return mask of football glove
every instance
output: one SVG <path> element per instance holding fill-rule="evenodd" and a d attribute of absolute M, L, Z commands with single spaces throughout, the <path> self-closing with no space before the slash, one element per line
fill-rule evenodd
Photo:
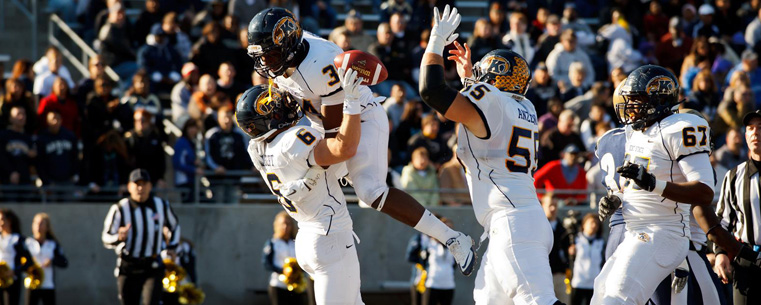
<path fill-rule="evenodd" d="M 362 77 L 358 77 L 357 72 L 350 68 L 346 71 L 339 67 L 338 73 L 341 84 L 345 94 L 344 101 L 343 113 L 351 115 L 359 114 L 361 112 L 360 93 L 359 86 L 363 79 Z"/>
<path fill-rule="evenodd" d="M 611 215 L 620 207 L 622 202 L 620 197 L 614 194 L 610 194 L 604 197 L 599 200 L 598 207 L 598 212 L 600 221 L 605 221 L 603 220 Z"/>
<path fill-rule="evenodd" d="M 461 20 L 461 17 L 458 13 L 457 8 L 452 7 L 450 11 L 450 5 L 446 5 L 443 12 L 440 15 L 438 8 L 434 8 L 433 18 L 434 22 L 431 32 L 428 45 L 426 49 L 426 53 L 434 53 L 440 55 L 443 53 L 445 46 L 450 44 L 456 40 L 459 34 L 454 33 L 458 26 Z"/>
<path fill-rule="evenodd" d="M 689 266 L 685 259 L 675 270 L 672 274 L 672 282 L 671 286 L 675 293 L 679 293 L 683 290 L 688 282 L 689 278 L 689 270 L 688 272 Z"/>
<path fill-rule="evenodd" d="M 650 192 L 654 190 L 656 186 L 656 180 L 655 176 L 647 172 L 646 168 L 638 164 L 626 161 L 623 166 L 617 168 L 617 172 L 623 177 L 629 179 L 633 181 L 641 188 Z"/>
<path fill-rule="evenodd" d="M 303 178 L 293 181 L 291 181 L 281 184 L 279 190 L 282 196 L 294 202 L 301 202 L 309 196 L 310 192 L 317 184 L 325 171 L 321 166 L 311 166 L 308 170 Z"/>

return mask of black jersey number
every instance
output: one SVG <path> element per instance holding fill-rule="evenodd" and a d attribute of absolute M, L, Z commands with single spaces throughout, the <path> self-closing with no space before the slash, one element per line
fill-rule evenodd
<path fill-rule="evenodd" d="M 508 170 L 512 172 L 528 173 L 531 165 L 531 161 L 534 160 L 536 165 L 536 150 L 538 146 L 538 133 L 534 133 L 530 130 L 515 126 L 513 126 L 512 134 L 507 153 L 509 157 L 515 159 L 516 155 L 524 159 L 523 166 L 514 160 L 506 159 L 505 163 Z M 520 146 L 519 143 L 521 138 L 528 139 L 530 142 L 533 138 L 534 145 L 533 150 L 531 148 Z M 530 170 L 535 170 L 535 167 Z"/>
<path fill-rule="evenodd" d="M 332 79 L 328 81 L 328 86 L 332 86 L 338 83 L 339 81 L 339 77 L 333 65 L 328 65 L 321 70 L 323 75 L 327 75 Z"/>
<path fill-rule="evenodd" d="M 697 130 L 693 127 L 685 127 L 682 132 L 683 136 L 683 145 L 686 147 L 693 147 L 697 145 L 700 146 L 704 146 L 708 143 L 707 130 L 707 126 L 697 126 Z M 698 143 L 697 136 L 699 135 L 702 137 Z"/>
<path fill-rule="evenodd" d="M 292 213 L 297 213 L 297 209 L 291 201 L 281 195 L 279 188 L 275 188 L 276 185 L 280 186 L 281 181 L 277 175 L 273 173 L 268 173 L 267 178 L 270 188 L 274 194 L 278 196 L 278 202 L 288 211 Z"/>

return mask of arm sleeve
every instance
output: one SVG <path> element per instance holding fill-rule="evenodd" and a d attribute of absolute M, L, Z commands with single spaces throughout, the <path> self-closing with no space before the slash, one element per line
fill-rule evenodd
<path fill-rule="evenodd" d="M 118 229 L 121 222 L 121 211 L 118 204 L 111 205 L 111 207 L 105 219 L 104 224 L 104 228 L 102 234 L 102 239 L 104 246 L 108 249 L 114 249 L 120 242 L 118 239 Z"/>
<path fill-rule="evenodd" d="M 678 165 L 688 181 L 698 181 L 709 186 L 713 191 L 715 185 L 713 168 L 711 166 L 708 154 L 706 153 L 698 153 L 696 154 L 692 154 L 685 157 L 678 161 Z"/>
<path fill-rule="evenodd" d="M 162 201 L 165 206 L 165 218 L 164 222 L 166 227 L 170 230 L 170 237 L 167 243 L 167 249 L 175 249 L 179 245 L 181 232 L 179 222 L 177 217 L 168 201 L 162 199 Z"/>
<path fill-rule="evenodd" d="M 274 264 L 274 253 L 273 244 L 271 240 L 267 240 L 263 249 L 262 262 L 265 270 L 273 272 L 280 274 L 282 273 L 282 268 L 277 268 Z"/>
<path fill-rule="evenodd" d="M 66 257 L 64 255 L 62 251 L 61 247 L 59 243 L 56 243 L 56 246 L 54 250 L 54 256 L 52 262 L 53 265 L 60 268 L 66 268 L 68 265 L 68 261 Z"/>

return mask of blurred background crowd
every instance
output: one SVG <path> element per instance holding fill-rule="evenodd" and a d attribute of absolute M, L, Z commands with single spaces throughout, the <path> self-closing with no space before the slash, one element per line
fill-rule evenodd
<path fill-rule="evenodd" d="M 715 152 L 711 157 L 718 174 L 745 159 L 741 120 L 742 114 L 761 107 L 761 71 L 758 66 L 761 36 L 761 1 L 620 0 L 530 1 L 363 0 L 343 1 L 315 0 L 136 0 L 49 0 L 47 10 L 60 16 L 99 55 L 89 58 L 86 74 L 71 70 L 58 48 L 49 47 L 42 57 L 6 61 L 0 92 L 0 187 L 4 201 L 45 197 L 45 201 L 109 201 L 124 192 L 128 172 L 135 168 L 147 168 L 158 191 L 173 192 L 175 201 L 196 202 L 235 202 L 267 193 L 252 170 L 246 151 L 248 139 L 234 125 L 232 117 L 237 96 L 253 84 L 267 83 L 253 71 L 253 62 L 246 54 L 248 21 L 261 9 L 271 6 L 287 7 L 299 17 L 303 28 L 329 39 L 345 50 L 356 49 L 375 54 L 389 70 L 388 80 L 372 88 L 375 93 L 388 97 L 384 104 L 391 125 L 388 184 L 409 190 L 424 205 L 469 205 L 463 171 L 456 159 L 455 124 L 427 108 L 417 96 L 419 65 L 430 34 L 432 8 L 455 3 L 464 15 L 460 39 L 469 44 L 474 62 L 493 48 L 510 48 L 527 58 L 534 76 L 528 94 L 540 118 L 539 167 L 534 176 L 540 193 L 551 192 L 566 206 L 596 202 L 589 194 L 603 191 L 594 150 L 596 138 L 618 124 L 612 106 L 613 89 L 631 70 L 645 63 L 659 64 L 673 70 L 681 82 L 682 106 L 703 112 L 714 132 Z M 446 75 L 452 86 L 461 87 L 453 62 L 448 62 Z"/>

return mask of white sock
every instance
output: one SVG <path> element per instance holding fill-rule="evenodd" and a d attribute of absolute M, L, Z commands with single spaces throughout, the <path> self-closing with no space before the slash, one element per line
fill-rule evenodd
<path fill-rule="evenodd" d="M 455 237 L 460 233 L 453 230 L 446 225 L 442 222 L 434 215 L 430 211 L 426 209 L 423 215 L 419 221 L 413 228 L 420 232 L 430 236 L 436 239 L 442 243 L 446 243 L 448 239 Z"/>

